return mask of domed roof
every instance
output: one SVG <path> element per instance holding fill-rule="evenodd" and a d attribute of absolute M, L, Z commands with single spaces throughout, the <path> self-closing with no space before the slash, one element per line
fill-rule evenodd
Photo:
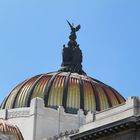
<path fill-rule="evenodd" d="M 62 63 L 61 68 L 60 70 L 56 72 L 52 72 L 35 76 L 27 80 L 20 84 L 16 87 L 14 89 L 5 99 L 2 104 L 1 107 L 3 109 L 7 108 L 7 109 L 23 107 L 29 107 L 32 99 L 36 97 L 39 97 L 43 99 L 46 107 L 56 108 L 59 106 L 63 106 L 66 112 L 72 113 L 76 113 L 78 109 L 82 109 L 86 112 L 87 111 L 98 111 L 106 109 L 112 107 L 116 106 L 125 102 L 125 99 L 115 90 L 111 87 L 101 82 L 86 75 L 86 74 L 82 69 L 82 52 L 78 45 L 76 41 L 76 33 L 80 28 L 80 24 L 76 27 L 73 26 L 68 22 L 71 28 L 71 32 L 69 38 L 68 46 L 63 48 L 62 57 Z"/>
<path fill-rule="evenodd" d="M 20 131 L 16 125 L 14 125 L 6 120 L 2 119 L 0 119 L 0 135 L 3 134 L 4 136 L 7 135 L 9 136 L 10 135 L 15 137 L 16 139 L 17 140 L 23 140 L 23 139 L 22 135 Z"/>
<path fill-rule="evenodd" d="M 97 80 L 85 75 L 81 75 L 77 73 L 65 72 L 52 72 L 50 73 L 38 75 L 27 80 L 17 86 L 8 96 L 2 104 L 1 107 L 3 109 L 8 108 L 6 109 L 12 108 L 29 107 L 32 99 L 36 97 L 39 97 L 43 99 L 46 107 L 57 108 L 58 106 L 62 106 L 64 107 L 66 112 L 74 113 L 78 112 L 76 111 L 81 108 L 85 111 L 93 111 L 97 110 L 98 111 L 113 107 L 125 102 L 125 99 L 115 90 L 112 87 L 108 86 L 101 82 Z"/>

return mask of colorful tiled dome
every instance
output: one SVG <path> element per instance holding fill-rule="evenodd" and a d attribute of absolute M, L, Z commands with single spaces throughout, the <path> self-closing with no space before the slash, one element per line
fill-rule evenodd
<path fill-rule="evenodd" d="M 27 80 L 20 84 L 16 87 L 14 89 L 3 102 L 1 106 L 2 109 L 8 108 L 6 109 L 25 107 L 29 107 L 32 99 L 36 97 L 39 97 L 43 99 L 46 107 L 57 108 L 60 106 L 63 106 L 66 112 L 72 113 L 76 113 L 78 109 L 82 109 L 86 112 L 87 111 L 99 111 L 116 106 L 125 102 L 125 99 L 115 90 L 111 87 L 101 82 L 86 75 L 86 74 L 82 69 L 82 52 L 78 45 L 76 41 L 76 33 L 80 28 L 80 24 L 76 27 L 74 27 L 68 22 L 71 28 L 71 33 L 69 37 L 69 39 L 68 46 L 63 48 L 62 57 L 63 61 L 62 62 L 61 69 L 56 72 L 53 72 L 45 74 L 38 75 Z"/>
<path fill-rule="evenodd" d="M 17 86 L 8 96 L 2 104 L 1 107 L 3 109 L 8 108 L 6 109 L 12 108 L 29 107 L 32 99 L 36 97 L 39 97 L 43 99 L 46 107 L 58 108 L 56 107 L 60 106 L 64 107 L 66 112 L 75 113 L 80 108 L 86 111 L 93 111 L 97 110 L 98 111 L 106 109 L 112 107 L 116 106 L 125 102 L 125 99 L 115 90 L 112 87 L 108 86 L 101 82 L 85 75 L 81 75 L 77 73 L 65 72 L 53 72 L 51 73 L 38 75 L 27 80 Z"/>
<path fill-rule="evenodd" d="M 9 138 L 9 136 L 13 136 L 16 140 L 23 140 L 23 139 L 22 135 L 20 131 L 16 125 L 14 125 L 6 120 L 2 119 L 0 119 L 0 135 L 8 136 L 8 140 Z"/>

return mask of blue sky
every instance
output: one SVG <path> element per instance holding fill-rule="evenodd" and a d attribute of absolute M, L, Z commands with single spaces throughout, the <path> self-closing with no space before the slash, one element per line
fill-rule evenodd
<path fill-rule="evenodd" d="M 140 96 L 140 81 L 139 83 L 140 75 L 140 12 L 140 0 L 1 0 L 0 3 L 0 73 L 0 103 L 7 94 L 19 83 L 28 78 L 38 74 L 59 70 L 61 63 L 61 56 L 62 46 L 68 42 L 68 37 L 70 30 L 66 22 L 66 19 L 76 24 L 81 24 L 81 29 L 78 33 L 78 42 L 83 52 L 83 68 L 89 76 L 91 76 L 113 87 L 121 93 L 126 99 L 130 96 Z"/>

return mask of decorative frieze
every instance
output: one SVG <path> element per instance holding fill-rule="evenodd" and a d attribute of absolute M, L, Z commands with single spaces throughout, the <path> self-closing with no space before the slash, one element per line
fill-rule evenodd
<path fill-rule="evenodd" d="M 73 130 L 62 132 L 60 134 L 53 137 L 47 138 L 42 140 L 70 140 L 69 137 L 69 135 L 71 135 L 75 134 L 79 132 L 79 129 L 75 129 Z"/>
<path fill-rule="evenodd" d="M 7 116 L 8 119 L 13 118 L 22 117 L 26 117 L 30 116 L 30 110 L 26 110 L 22 111 L 24 110 L 18 110 L 20 111 L 13 110 L 15 111 L 8 111 Z"/>

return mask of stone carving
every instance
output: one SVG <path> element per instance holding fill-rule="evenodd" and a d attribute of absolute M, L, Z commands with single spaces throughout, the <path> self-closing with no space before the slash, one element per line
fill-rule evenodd
<path fill-rule="evenodd" d="M 30 115 L 30 111 L 28 110 L 24 111 L 14 111 L 10 112 L 12 111 L 8 112 L 7 116 L 8 120 L 10 118 L 22 117 L 26 117 Z"/>
<path fill-rule="evenodd" d="M 43 140 L 69 140 L 69 135 L 75 134 L 79 132 L 79 129 L 75 129 L 73 130 L 62 132 L 60 134 L 53 137 L 51 137 Z"/>

